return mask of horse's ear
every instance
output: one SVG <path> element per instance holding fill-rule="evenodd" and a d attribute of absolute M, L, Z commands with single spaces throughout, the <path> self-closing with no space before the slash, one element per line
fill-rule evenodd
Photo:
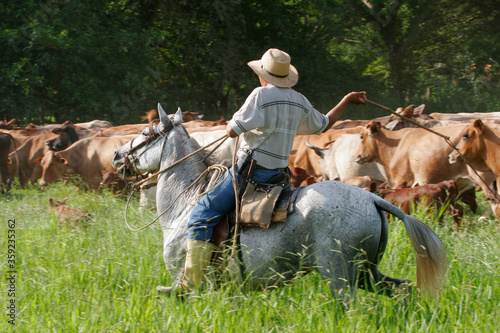
<path fill-rule="evenodd" d="M 182 112 L 180 107 L 178 107 L 178 109 L 174 116 L 174 123 L 175 125 L 179 125 L 182 124 Z"/>
<path fill-rule="evenodd" d="M 159 102 L 158 105 L 158 111 L 160 119 L 160 120 L 163 124 L 165 127 L 165 128 L 169 126 L 171 122 L 167 114 L 163 109 L 160 104 Z"/>

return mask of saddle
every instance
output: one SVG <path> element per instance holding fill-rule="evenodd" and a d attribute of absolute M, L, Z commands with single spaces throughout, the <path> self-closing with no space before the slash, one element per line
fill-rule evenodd
<path fill-rule="evenodd" d="M 254 227 L 269 228 L 272 224 L 285 223 L 288 215 L 294 212 L 296 199 L 299 192 L 306 186 L 301 186 L 297 188 L 292 186 L 288 186 L 283 188 L 274 206 L 272 213 L 271 219 L 268 221 L 242 223 L 241 220 L 239 227 L 243 229 L 248 228 L 256 228 Z M 223 243 L 230 239 L 236 223 L 236 212 L 233 210 L 224 217 L 219 224 L 215 227 L 211 241 L 215 245 L 222 250 L 224 246 Z"/>

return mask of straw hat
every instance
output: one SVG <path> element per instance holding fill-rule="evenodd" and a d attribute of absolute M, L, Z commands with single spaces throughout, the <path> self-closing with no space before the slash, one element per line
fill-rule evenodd
<path fill-rule="evenodd" d="M 290 64 L 291 60 L 289 54 L 278 49 L 272 48 L 265 52 L 260 60 L 250 61 L 248 64 L 256 74 L 266 81 L 278 87 L 293 87 L 298 81 L 298 73 L 295 67 Z"/>

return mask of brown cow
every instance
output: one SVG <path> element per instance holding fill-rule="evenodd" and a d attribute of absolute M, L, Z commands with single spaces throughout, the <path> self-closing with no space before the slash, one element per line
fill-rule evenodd
<path fill-rule="evenodd" d="M 12 151 L 14 144 L 14 140 L 9 134 L 5 133 L 0 133 L 0 185 L 2 194 L 4 190 L 4 186 L 7 186 L 7 190 L 9 190 L 11 182 L 11 174 L 8 169 L 7 165 L 9 153 Z"/>
<path fill-rule="evenodd" d="M 101 131 L 97 134 L 96 135 L 106 136 L 115 135 L 120 135 L 139 134 L 146 128 L 148 127 L 148 124 L 127 124 L 129 125 L 112 126 L 114 127 L 107 128 Z"/>
<path fill-rule="evenodd" d="M 113 126 L 110 122 L 103 120 L 92 120 L 92 121 L 81 123 L 73 124 L 77 127 L 80 127 L 88 129 L 102 129 L 109 128 Z"/>
<path fill-rule="evenodd" d="M 46 153 L 41 162 L 43 170 L 42 177 L 40 181 L 40 185 L 45 186 L 55 181 L 69 169 L 72 169 L 74 173 L 81 176 L 83 181 L 92 189 L 98 189 L 101 179 L 103 170 L 108 171 L 116 171 L 111 164 L 116 149 L 131 141 L 137 135 L 129 135 L 125 136 L 118 136 L 102 137 L 96 136 L 80 140 L 75 143 L 65 150 L 58 152 L 50 151 Z"/>
<path fill-rule="evenodd" d="M 54 127 L 61 126 L 59 125 L 53 125 L 51 126 L 30 127 L 22 128 L 14 128 L 10 130 L 6 131 L 7 130 L 2 130 L 2 131 L 10 134 L 14 137 L 16 138 L 29 137 L 35 136 L 43 134 L 47 134 L 51 132 L 51 131 Z"/>
<path fill-rule="evenodd" d="M 500 177 L 500 130 L 484 123 L 479 118 L 466 127 L 458 144 L 457 148 L 463 156 L 476 170 L 483 171 L 491 170 L 498 177 Z M 449 154 L 449 163 L 456 164 L 461 161 L 462 161 L 459 153 L 455 150 Z"/>
<path fill-rule="evenodd" d="M 307 186 L 315 183 L 323 181 L 323 177 L 321 176 L 317 177 L 306 173 L 304 169 L 300 168 L 292 167 L 290 168 L 291 184 L 291 185 L 295 187 L 303 186 Z"/>
<path fill-rule="evenodd" d="M 365 189 L 366 190 L 371 191 L 374 185 L 376 188 L 376 182 L 369 176 L 357 176 L 344 180 L 343 182 L 350 185 Z"/>
<path fill-rule="evenodd" d="M 296 167 L 290 167 L 291 185 L 295 187 L 299 187 L 301 183 L 309 177 L 312 175 L 308 174 L 307 173 L 304 169 Z"/>
<path fill-rule="evenodd" d="M 90 213 L 87 210 L 70 207 L 65 205 L 69 198 L 66 198 L 61 201 L 57 201 L 51 198 L 49 200 L 48 210 L 51 211 L 55 208 L 57 216 L 61 224 L 64 224 L 69 227 L 76 227 L 83 226 L 87 225 L 92 217 Z"/>
<path fill-rule="evenodd" d="M 383 165 L 391 187 L 400 187 L 421 185 L 437 183 L 444 180 L 468 177 L 467 167 L 458 165 L 450 166 L 447 157 L 452 149 L 443 138 L 422 128 L 409 128 L 396 131 L 389 131 L 382 128 L 378 122 L 370 122 L 361 133 L 361 143 L 355 154 L 358 163 L 371 162 L 377 162 Z M 459 134 L 466 125 L 456 125 L 433 129 L 437 132 L 450 137 L 452 141 L 456 141 Z"/>
<path fill-rule="evenodd" d="M 473 113 L 431 113 L 430 116 L 437 120 L 446 121 L 457 121 L 470 123 L 477 119 L 481 119 L 484 122 L 495 124 L 500 124 L 500 112 L 477 112 Z"/>
<path fill-rule="evenodd" d="M 113 171 L 102 171 L 102 179 L 99 185 L 102 188 L 108 188 L 112 193 L 116 194 L 121 193 L 125 193 L 128 185 L 128 180 L 122 178 L 117 172 Z"/>
<path fill-rule="evenodd" d="M 449 154 L 449 162 L 453 165 L 463 165 L 463 160 L 459 153 L 459 151 L 472 167 L 477 170 L 485 181 L 490 187 L 486 188 L 480 183 L 479 183 L 489 202 L 494 214 L 500 218 L 500 211 L 495 205 L 500 207 L 498 204 L 500 200 L 500 196 L 496 184 L 500 178 L 500 157 L 500 128 L 492 124 L 485 124 L 482 120 L 477 119 L 467 126 L 461 134 L 461 138 L 457 146 L 458 151 L 455 150 Z M 488 172 L 494 173 L 496 179 L 489 178 L 483 174 Z"/>
<path fill-rule="evenodd" d="M 11 119 L 11 120 L 7 122 L 7 121 L 0 120 L 0 129 L 3 129 L 8 130 L 12 129 L 13 125 L 15 121 L 15 119 Z"/>
<path fill-rule="evenodd" d="M 390 186 L 398 188 L 418 185 L 435 184 L 450 179 L 457 181 L 461 193 L 471 188 L 473 183 L 479 185 L 484 193 L 488 193 L 490 184 L 496 179 L 493 172 L 489 171 L 483 172 L 478 170 L 479 176 L 469 167 L 465 165 L 449 165 L 448 160 L 448 155 L 453 149 L 443 138 L 435 134 L 419 128 L 411 128 L 394 131 L 383 130 L 377 122 L 370 122 L 361 134 L 362 142 L 356 153 L 358 162 L 375 161 L 385 166 Z M 467 124 L 449 126 L 433 129 L 439 133 L 448 136 L 452 142 L 457 142 Z M 490 201 L 491 207 L 495 213 L 498 202 Z"/>
<path fill-rule="evenodd" d="M 51 134 L 44 134 L 31 137 L 27 140 L 15 151 L 10 153 L 7 160 L 10 174 L 13 174 L 16 170 L 20 170 L 20 173 L 34 184 L 42 175 L 42 170 L 38 162 L 44 155 L 48 151 L 48 147 L 46 145 L 46 141 L 54 138 L 58 135 L 49 133 Z"/>
<path fill-rule="evenodd" d="M 157 114 L 157 110 L 155 109 L 151 109 L 151 110 L 146 112 L 144 116 L 141 116 L 141 121 L 145 121 L 149 123 L 153 121 Z"/>
<path fill-rule="evenodd" d="M 187 111 L 183 111 L 185 112 L 182 112 L 182 119 L 183 123 L 188 122 L 195 120 L 199 120 L 203 118 L 203 116 L 196 112 Z"/>
<path fill-rule="evenodd" d="M 447 204 L 446 211 L 454 217 L 455 223 L 455 228 L 458 232 L 460 226 L 462 215 L 463 217 L 463 208 L 456 202 L 458 198 L 458 190 L 456 182 L 452 180 L 448 181 L 444 181 L 437 184 L 429 184 L 421 186 L 417 186 L 412 188 L 385 189 L 381 188 L 377 189 L 377 193 L 386 200 L 401 208 L 406 214 L 410 214 L 411 209 L 419 203 L 427 210 L 435 208 L 437 214 L 441 209 L 443 205 Z M 443 218 L 441 214 L 440 219 Z"/>

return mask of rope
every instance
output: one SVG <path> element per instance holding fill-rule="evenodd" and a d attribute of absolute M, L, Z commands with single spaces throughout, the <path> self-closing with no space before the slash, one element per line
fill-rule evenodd
<path fill-rule="evenodd" d="M 468 161 L 461 153 L 457 147 L 452 143 L 450 137 L 447 136 L 430 129 L 419 123 L 409 118 L 397 113 L 389 108 L 372 101 L 365 99 L 366 103 L 375 106 L 384 110 L 400 118 L 413 124 L 418 127 L 426 130 L 445 139 L 445 142 L 455 150 L 461 157 L 466 164 L 473 170 L 476 175 L 488 190 L 489 192 L 493 194 L 496 199 L 500 201 L 500 199 L 496 192 L 493 191 L 488 185 L 484 179 L 480 176 L 478 172 Z"/>
<path fill-rule="evenodd" d="M 231 258 L 235 257 L 237 246 L 237 236 L 239 232 L 240 218 L 240 204 L 238 187 L 235 167 L 238 148 L 239 142 L 239 136 L 236 137 L 235 147 L 232 160 L 232 170 L 233 188 L 235 192 L 235 225 L 232 244 L 231 249 Z"/>
<path fill-rule="evenodd" d="M 152 221 L 145 225 L 137 229 L 131 227 L 128 222 L 128 208 L 130 200 L 132 196 L 136 190 L 134 187 L 132 193 L 128 198 L 125 213 L 125 221 L 128 228 L 132 231 L 140 231 L 150 226 L 155 222 L 168 211 L 169 211 L 181 196 L 184 195 L 185 200 L 188 204 L 193 205 L 192 203 L 187 202 L 187 195 L 191 190 L 193 193 L 197 193 L 196 198 L 197 200 L 210 191 L 221 185 L 220 184 L 213 186 L 222 176 L 227 169 L 228 168 L 222 165 L 217 164 L 211 166 L 204 171 L 194 182 L 181 192 L 174 200 L 169 207 L 168 207 Z M 206 190 L 202 192 L 210 173 L 215 172 L 210 178 L 209 184 L 213 184 L 211 186 L 207 186 Z"/>
<path fill-rule="evenodd" d="M 426 130 L 444 138 L 444 139 L 449 141 L 450 139 L 449 137 L 437 132 L 430 129 L 417 122 L 394 111 L 389 108 L 379 104 L 371 101 L 367 99 L 365 99 L 366 103 L 380 108 L 398 117 L 415 125 Z"/>

